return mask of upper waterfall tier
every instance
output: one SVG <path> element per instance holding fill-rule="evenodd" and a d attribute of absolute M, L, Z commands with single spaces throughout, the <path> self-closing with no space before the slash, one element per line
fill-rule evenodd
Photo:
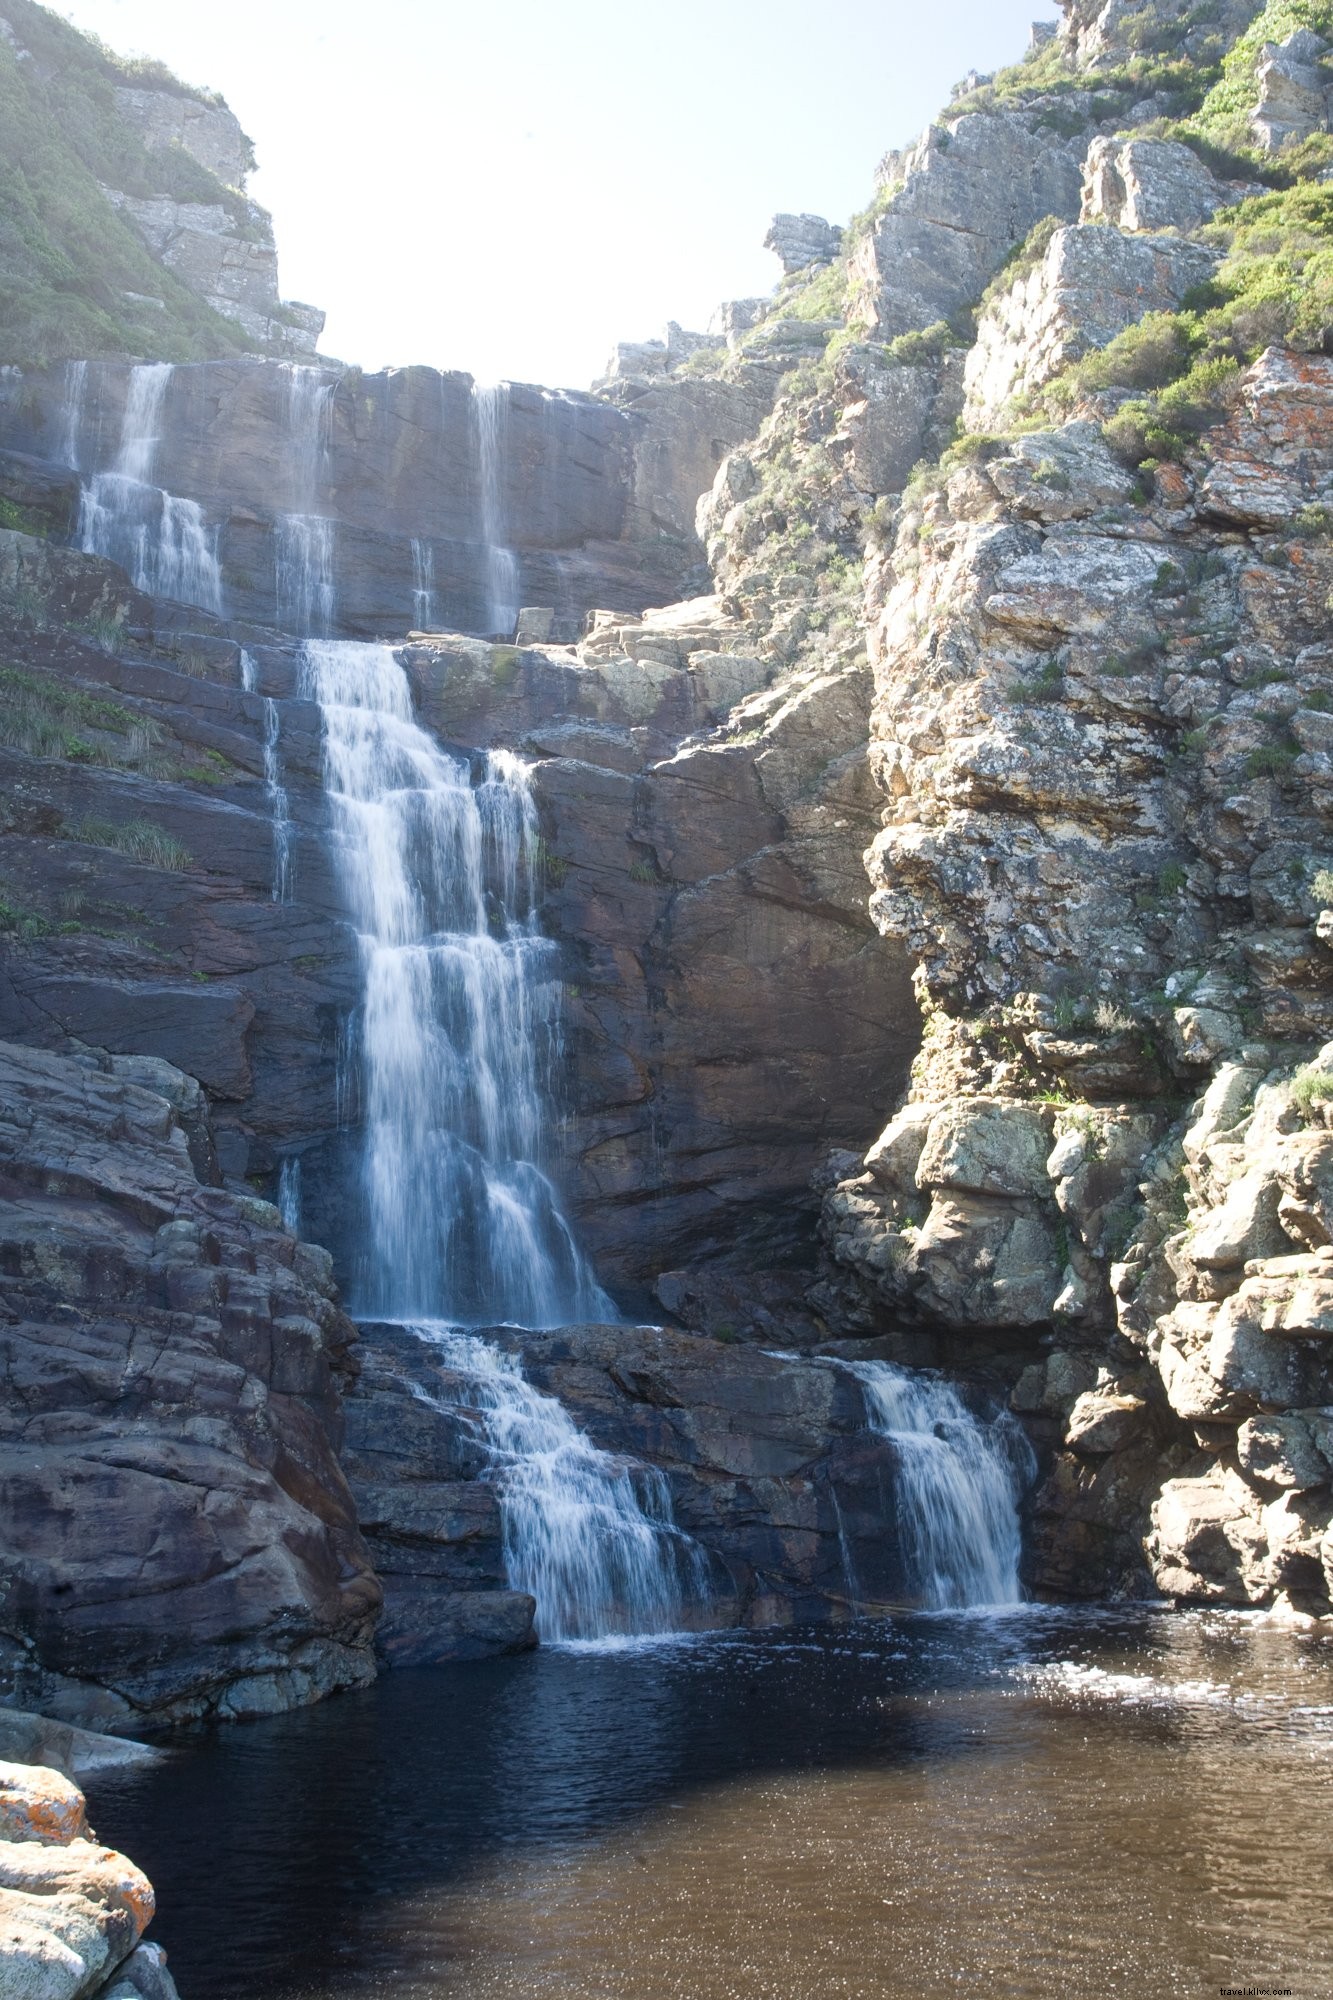
<path fill-rule="evenodd" d="M 507 753 L 492 753 L 477 769 L 444 751 L 414 722 L 408 679 L 388 646 L 311 641 L 306 648 L 306 680 L 324 721 L 325 782 L 334 808 L 334 861 L 360 942 L 364 991 L 355 1036 L 364 1115 L 363 1232 L 358 1261 L 359 1308 L 375 1316 L 543 1326 L 616 1316 L 578 1250 L 541 1163 L 549 1111 L 546 1082 L 557 1048 L 559 991 L 535 911 L 537 824 L 524 765 Z"/>
<path fill-rule="evenodd" d="M 467 375 L 417 367 L 376 374 L 263 360 L 152 368 L 95 362 L 0 377 L 0 445 L 77 469 L 86 487 L 83 543 L 124 563 L 144 587 L 230 618 L 319 635 L 391 638 L 431 624 L 509 641 L 520 603 L 554 608 L 557 635 L 574 636 L 594 606 L 633 613 L 685 595 L 702 552 L 693 532 L 694 509 L 721 456 L 759 421 L 744 392 L 688 383 L 672 388 L 669 408 L 626 411 L 592 397 L 513 384 L 478 390 Z M 171 497 L 177 555 L 154 566 L 135 561 L 140 544 L 167 547 L 165 528 L 144 495 Z M 152 477 L 124 463 L 126 440 L 142 443 Z M 199 587 L 199 551 L 215 560 L 217 589 Z M 139 422 L 151 390 L 152 430 Z"/>

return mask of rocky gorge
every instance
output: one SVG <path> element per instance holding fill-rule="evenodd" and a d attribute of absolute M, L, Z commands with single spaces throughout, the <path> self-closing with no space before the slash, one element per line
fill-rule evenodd
<path fill-rule="evenodd" d="M 317 356 L 318 313 L 281 305 L 268 223 L 243 198 L 250 149 L 230 113 L 168 82 L 100 73 L 93 99 L 124 126 L 125 189 L 98 182 L 176 316 L 159 346 L 118 324 L 77 347 L 15 346 L 0 379 L 0 1337 L 0 1702 L 41 1726 L 131 1738 L 294 1711 L 386 1672 L 678 1627 L 758 1628 L 1037 1597 L 1333 1615 L 1333 206 L 1333 10 L 1318 0 L 1066 0 L 1018 66 L 965 84 L 849 223 L 777 216 L 775 293 L 723 305 L 709 330 L 622 346 L 586 395 L 414 367 L 370 375 Z M 35 1996 L 170 1999 L 131 1864 L 94 1846 L 71 1785 L 3 1767 L 0 1810 L 28 1844 L 0 1889 L 0 1918 L 19 1938 L 35 1897 L 60 1901 L 59 1948 L 31 1943 Z M 15 3 L 0 38 L 4 90 L 51 89 L 50 16 Z M 153 192 L 151 160 L 166 150 L 180 186 Z"/>

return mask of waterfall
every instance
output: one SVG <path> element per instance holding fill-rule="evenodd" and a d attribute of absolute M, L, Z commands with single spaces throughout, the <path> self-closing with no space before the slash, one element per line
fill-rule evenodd
<path fill-rule="evenodd" d="M 506 1572 L 511 1586 L 537 1598 L 540 1635 L 549 1641 L 592 1639 L 615 1633 L 652 1634 L 680 1628 L 687 1603 L 704 1604 L 708 1596 L 708 1565 L 700 1548 L 674 1524 L 668 1483 L 659 1470 L 602 1451 L 580 1432 L 561 1403 L 527 1383 L 517 1360 L 487 1341 L 447 1327 L 418 1324 L 412 1329 L 436 1348 L 445 1364 L 462 1378 L 461 1399 L 478 1413 L 491 1457 L 487 1475 L 501 1499 Z"/>
<path fill-rule="evenodd" d="M 435 629 L 436 614 L 434 568 L 434 552 L 429 542 L 414 538 L 411 543 L 414 576 L 413 605 L 414 628 L 420 631 L 431 631 Z"/>
<path fill-rule="evenodd" d="M 559 987 L 536 913 L 537 824 L 525 766 L 514 756 L 495 751 L 473 766 L 440 748 L 414 721 L 407 676 L 389 646 L 310 640 L 305 649 L 304 687 L 322 708 L 326 783 L 333 810 L 334 858 L 360 940 L 364 989 L 358 1038 L 365 1137 L 362 1183 L 366 1225 L 358 1305 L 364 1317 L 540 1327 L 616 1317 L 575 1243 L 539 1158 L 546 1115 L 544 1080 L 558 1051 Z"/>
<path fill-rule="evenodd" d="M 279 1174 L 278 1199 L 277 1204 L 283 1225 L 290 1233 L 297 1236 L 301 1236 L 303 1216 L 301 1163 L 298 1156 L 290 1156 L 282 1162 Z"/>
<path fill-rule="evenodd" d="M 505 512 L 503 496 L 504 445 L 508 411 L 507 391 L 501 386 L 473 386 L 473 400 L 476 422 L 480 484 L 482 540 L 485 546 L 486 632 L 507 639 L 513 638 L 519 610 L 519 580 L 516 556 L 505 542 Z"/>
<path fill-rule="evenodd" d="M 334 574 L 334 523 L 328 518 L 302 514 L 281 515 L 275 523 L 276 622 L 281 629 L 301 636 L 327 633 L 334 623 L 336 610 Z"/>
<path fill-rule="evenodd" d="M 273 865 L 271 895 L 274 902 L 285 904 L 292 900 L 291 827 L 288 796 L 282 778 L 280 751 L 280 713 L 276 702 L 268 697 L 263 697 L 264 730 L 263 751 L 265 781 L 273 832 Z M 242 686 L 246 692 L 254 693 L 257 689 L 257 668 L 252 656 L 242 648 L 240 659 Z"/>
<path fill-rule="evenodd" d="M 927 1609 L 1010 1605 L 1023 1601 L 1018 1572 L 1022 1544 L 1017 1504 L 1036 1467 L 1023 1430 L 1004 1412 L 987 1424 L 973 1415 L 950 1384 L 932 1375 L 907 1373 L 884 1362 L 839 1362 L 861 1382 L 871 1429 L 894 1443 L 898 1464 L 896 1495 L 904 1555 L 911 1582 Z"/>
<path fill-rule="evenodd" d="M 59 435 L 56 454 L 60 462 L 81 471 L 81 436 L 86 390 L 88 363 L 84 360 L 66 363 L 65 390 L 57 420 Z"/>
<path fill-rule="evenodd" d="M 301 635 L 327 635 L 334 627 L 336 612 L 334 521 L 316 510 L 330 477 L 333 406 L 337 383 L 326 379 L 318 368 L 285 363 L 286 385 L 285 421 L 292 491 L 298 502 L 298 509 L 278 516 L 274 525 L 275 549 L 276 621 L 280 628 Z"/>
<path fill-rule="evenodd" d="M 197 502 L 172 495 L 153 483 L 167 390 L 174 370 L 171 364 L 143 364 L 131 369 L 118 453 L 111 470 L 95 474 L 81 489 L 79 540 L 84 552 L 115 561 L 128 571 L 136 587 L 145 593 L 195 605 L 220 616 L 223 608 L 221 575 L 215 544 Z"/>

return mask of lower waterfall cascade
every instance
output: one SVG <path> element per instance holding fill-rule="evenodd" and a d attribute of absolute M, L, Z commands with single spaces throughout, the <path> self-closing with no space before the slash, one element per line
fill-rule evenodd
<path fill-rule="evenodd" d="M 932 1610 L 1013 1606 L 1023 1601 L 1019 1575 L 1021 1532 L 1018 1503 L 1035 1470 L 1035 1458 L 1019 1425 L 1004 1411 L 988 1423 L 977 1418 L 950 1383 L 927 1373 L 912 1373 L 881 1361 L 840 1362 L 862 1385 L 870 1428 L 893 1442 L 898 1458 L 896 1497 L 905 1561 L 923 1607 Z"/>
<path fill-rule="evenodd" d="M 668 1481 L 658 1469 L 601 1450 L 579 1430 L 560 1402 L 528 1383 L 517 1360 L 483 1338 L 451 1328 L 418 1324 L 414 1329 L 464 1381 L 464 1395 L 476 1410 L 492 1460 L 488 1475 L 501 1497 L 506 1565 L 511 1586 L 537 1598 L 539 1636 L 557 1642 L 596 1640 L 614 1634 L 648 1635 L 679 1630 L 689 1607 L 708 1601 L 708 1562 L 697 1544 L 675 1525 Z"/>

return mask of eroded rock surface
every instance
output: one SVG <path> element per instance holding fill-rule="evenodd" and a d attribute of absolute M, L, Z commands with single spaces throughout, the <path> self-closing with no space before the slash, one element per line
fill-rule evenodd
<path fill-rule="evenodd" d="M 0 1341 L 7 1387 L 0 1487 L 0 1662 L 7 1701 L 126 1734 L 178 1720 L 275 1712 L 373 1677 L 370 1637 L 380 1597 L 335 1453 L 340 1437 L 339 1381 L 350 1375 L 353 1330 L 337 1306 L 328 1254 L 294 1241 L 269 1205 L 202 1184 L 191 1162 L 189 1139 L 167 1095 L 134 1081 L 137 1066 L 89 1056 L 84 1060 L 0 1045 L 0 1168 L 6 1197 L 0 1229 Z"/>

